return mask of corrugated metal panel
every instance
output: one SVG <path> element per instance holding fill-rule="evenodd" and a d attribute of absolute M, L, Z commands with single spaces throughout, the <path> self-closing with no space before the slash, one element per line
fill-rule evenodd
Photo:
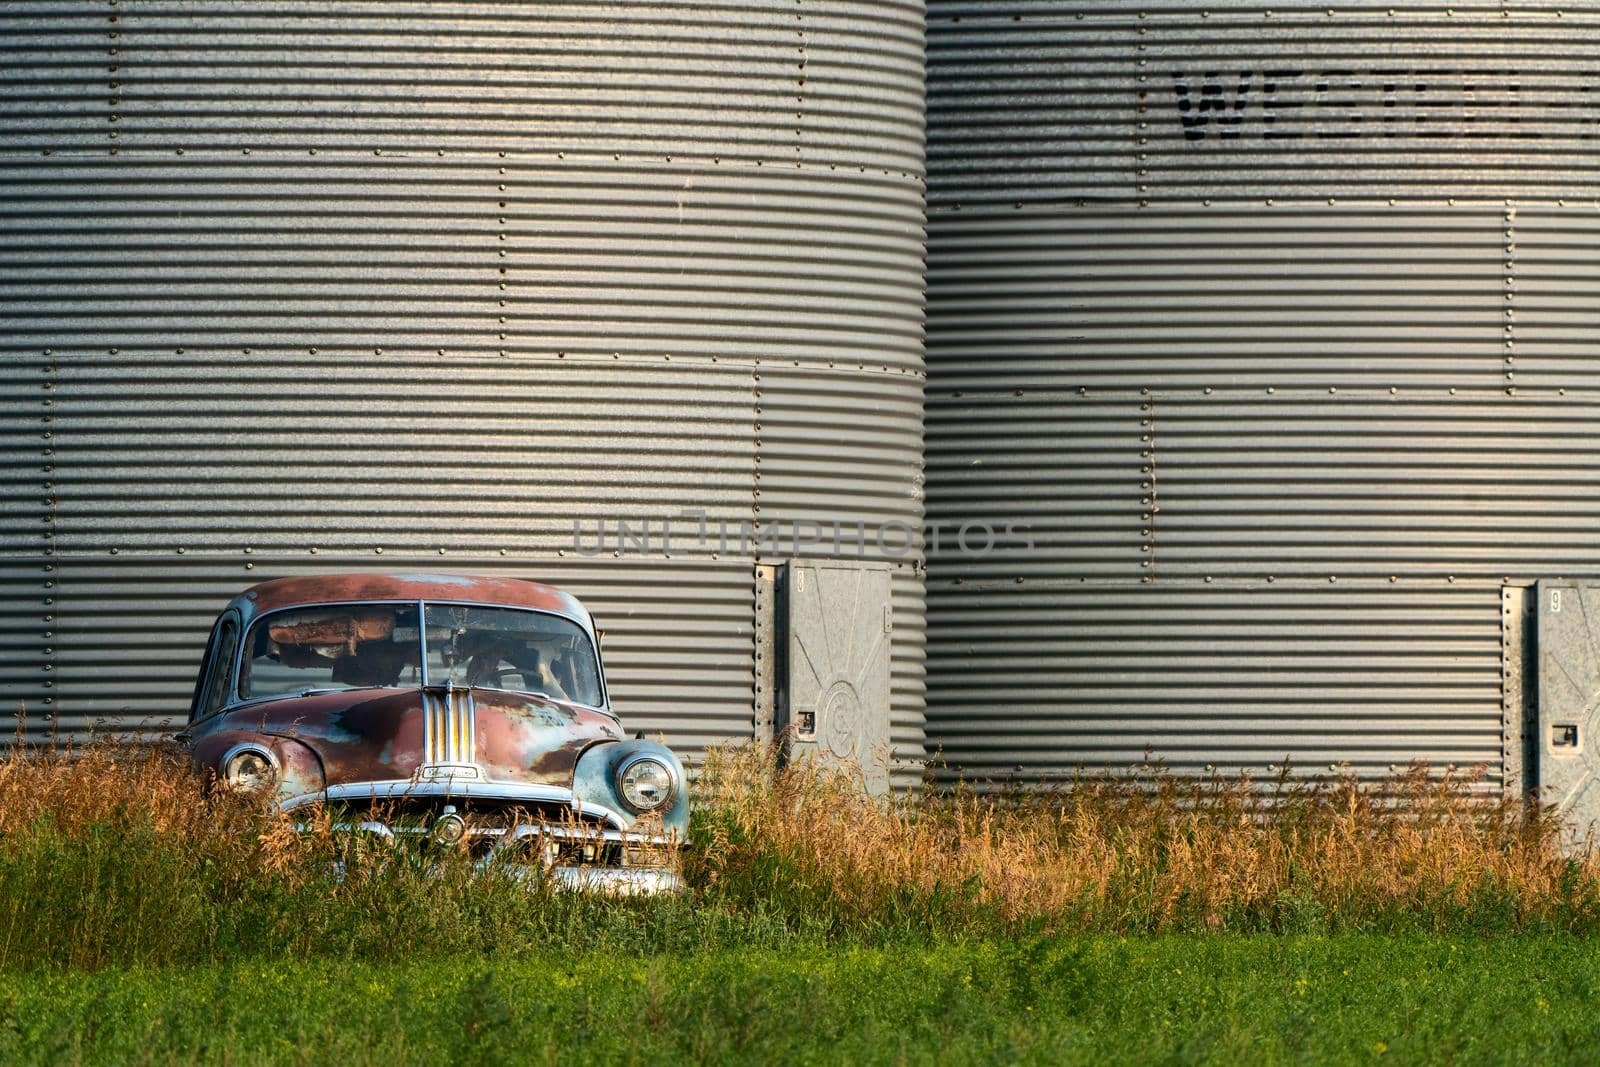
<path fill-rule="evenodd" d="M 1152 198 L 1197 196 L 1326 197 L 1571 196 L 1593 191 L 1600 175 L 1600 103 L 1592 76 L 1600 58 L 1600 14 L 1590 5 L 1472 4 L 1448 7 L 1301 4 L 1193 4 L 1148 11 L 1138 28 L 1141 86 L 1140 192 Z"/>
<path fill-rule="evenodd" d="M 950 772 L 977 779 L 1114 770 L 1152 758 L 1179 772 L 1269 773 L 1286 759 L 1303 773 L 1342 763 L 1365 777 L 1380 776 L 1420 755 L 1464 768 L 1484 764 L 1497 781 L 1501 766 L 1500 669 L 1500 596 L 1497 588 L 1335 588 L 1250 585 L 1168 587 L 1134 584 L 1082 588 L 1032 585 L 994 590 L 950 587 L 934 581 L 929 591 L 929 749 L 940 744 Z"/>
<path fill-rule="evenodd" d="M 50 424 L 48 419 L 55 401 L 48 360 L 42 357 L 10 362 L 0 380 L 0 542 L 7 556 L 19 552 L 43 553 L 49 551 L 48 504 L 49 495 L 43 470 L 48 458 Z"/>
<path fill-rule="evenodd" d="M 1116 766 L 1151 754 L 1183 769 L 1253 767 L 1289 758 L 1309 770 L 1346 757 L 1364 775 L 1416 757 L 1503 770 L 1499 585 L 1600 570 L 1594 452 L 1591 240 L 1600 181 L 1600 98 L 1592 87 L 1597 12 L 1528 5 L 1415 9 L 1378 4 L 1005 3 L 937 0 L 930 8 L 928 513 L 931 522 L 1031 520 L 1035 551 L 929 553 L 929 730 L 953 766 L 981 776 Z"/>
<path fill-rule="evenodd" d="M 685 3 L 372 3 L 318 0 L 241 4 L 227 2 L 139 3 L 88 11 L 80 6 L 40 0 L 8 5 L 0 32 L 9 45 L 11 115 L 7 136 L 20 148 L 104 147 L 113 131 L 122 150 L 333 150 L 458 152 L 560 150 L 791 162 L 809 150 L 812 160 L 912 171 L 920 170 L 922 11 L 921 4 L 832 0 L 792 4 L 755 0 L 715 6 Z"/>
<path fill-rule="evenodd" d="M 42 0 L 0 11 L 1 255 L 5 361 L 17 369 L 0 403 L 30 408 L 41 375 L 56 378 L 49 458 L 23 432 L 5 440 L 5 476 L 43 491 L 3 513 L 7 695 L 41 692 L 42 658 L 57 657 L 53 706 L 74 729 L 104 716 L 156 722 L 183 709 L 208 620 L 228 592 L 274 574 L 367 567 L 537 574 L 575 589 L 609 627 L 617 700 L 631 720 L 696 753 L 715 738 L 750 736 L 754 646 L 753 551 L 661 541 L 660 521 L 696 509 L 719 525 L 757 519 L 760 374 L 780 364 L 793 393 L 896 424 L 866 459 L 777 434 L 773 470 L 813 463 L 855 494 L 848 506 L 879 516 L 918 514 L 906 488 L 920 430 L 923 6 L 915 2 L 749 0 L 735 5 L 277 2 L 127 3 L 94 12 Z M 920 618 L 901 620 L 914 639 L 896 653 L 896 736 L 908 760 L 921 755 Z M 61 640 L 47 647 L 30 583 L 60 583 Z M 617 522 L 653 524 L 648 544 L 617 545 Z M 591 557 L 598 522 L 606 523 L 607 555 Z M 897 591 L 897 609 L 921 612 L 911 591 Z"/>
<path fill-rule="evenodd" d="M 921 526 L 922 375 L 871 373 L 853 368 L 830 374 L 762 365 L 757 389 L 760 447 L 756 517 L 763 523 L 780 525 L 786 543 L 796 523 L 816 524 L 800 530 L 799 537 L 815 543 L 797 546 L 798 554 L 911 562 L 921 558 L 914 540 Z"/>
<path fill-rule="evenodd" d="M 51 361 L 43 358 L 8 360 L 0 382 L 0 732 L 11 725 L 4 720 L 20 712 L 46 716 L 51 710 L 54 634 L 49 599 L 50 555 L 54 549 L 52 515 L 53 491 L 47 471 L 53 445 L 49 419 L 55 400 Z"/>
<path fill-rule="evenodd" d="M 718 360 L 836 361 L 921 373 L 921 183 L 905 176 L 813 169 L 513 160 L 225 159 L 35 159 L 0 167 L 9 195 L 0 213 L 0 239 L 11 273 L 0 288 L 13 323 L 8 345 L 178 348 L 232 358 L 290 348 L 348 360 L 375 354 L 480 355 Z"/>
<path fill-rule="evenodd" d="M 1600 14 L 1585 5 L 1471 4 L 1440 7 L 1361 2 L 1343 4 L 1204 2 L 1158 4 L 933 0 L 929 8 L 929 160 L 939 179 L 929 187 L 935 208 L 1012 201 L 1125 200 L 1214 197 L 1400 197 L 1585 195 L 1600 181 L 1600 100 L 1592 84 L 1600 49 Z"/>
<path fill-rule="evenodd" d="M 7 154 L 62 150 L 97 150 L 103 153 L 115 145 L 112 101 L 116 86 L 118 60 L 114 54 L 117 12 L 109 5 L 58 3 L 8 4 L 0 13 L 0 143 Z"/>
<path fill-rule="evenodd" d="M 929 3 L 928 74 L 928 167 L 939 179 L 929 187 L 930 210 L 957 210 L 1029 200 L 1129 199 L 1135 192 L 1135 125 L 1140 101 L 1137 63 L 1133 46 L 1137 33 L 1134 7 L 1106 10 L 1106 5 L 946 2 Z"/>
<path fill-rule="evenodd" d="M 933 388 L 1054 390 L 1253 386 L 1495 387 L 1502 384 L 1502 206 L 1463 200 L 1425 208 L 1223 202 L 1143 209 L 1026 205 L 1020 210 L 979 206 L 958 212 L 934 208 L 930 238 L 929 360 L 937 369 Z"/>
<path fill-rule="evenodd" d="M 7 161 L 0 173 L 8 194 L 0 213 L 0 234 L 8 270 L 0 293 L 7 305 L 10 345 L 116 348 L 210 349 L 210 358 L 237 359 L 278 347 L 383 349 L 495 351 L 499 299 L 496 168 L 486 162 L 259 159 L 58 156 Z"/>
<path fill-rule="evenodd" d="M 11 717 L 25 712 L 31 732 L 40 737 L 49 734 L 51 714 L 57 710 L 54 698 L 54 644 L 57 640 L 54 625 L 53 591 L 45 586 L 53 575 L 46 572 L 43 558 L 21 558 L 8 555 L 0 558 L 0 733 L 12 728 Z"/>
<path fill-rule="evenodd" d="M 927 761 L 925 712 L 927 697 L 925 642 L 926 638 L 924 577 L 920 567 L 907 563 L 897 563 L 890 575 L 890 603 L 893 629 L 890 636 L 890 675 L 891 785 L 897 789 L 909 787 L 924 777 Z"/>
<path fill-rule="evenodd" d="M 1546 396 L 1551 388 L 1568 390 L 1568 395 L 1593 405 L 1600 390 L 1600 254 L 1600 199 L 1590 196 L 1581 200 L 1534 204 L 1514 209 L 1507 221 L 1508 281 L 1507 339 L 1514 341 L 1515 382 L 1520 391 L 1529 389 Z"/>
<path fill-rule="evenodd" d="M 1358 396 L 1155 399 L 1157 502 L 1153 549 L 1157 578 L 1301 576 L 1343 581 L 1352 578 L 1531 580 L 1543 574 L 1593 573 L 1600 568 L 1600 410 L 1589 400 L 1484 394 L 1437 395 L 1424 398 Z"/>
<path fill-rule="evenodd" d="M 927 406 L 927 485 L 929 522 L 939 535 L 928 544 L 932 577 L 965 582 L 1040 579 L 1135 579 L 1144 573 L 1150 494 L 1141 456 L 1148 447 L 1138 400 L 1016 391 L 1002 393 L 930 388 Z"/>
<path fill-rule="evenodd" d="M 691 502 L 714 520 L 739 521 L 750 514 L 750 472 L 755 461 L 748 367 L 569 360 L 455 360 L 441 366 L 422 357 L 258 356 L 221 361 L 153 352 L 114 356 L 73 352 L 61 356 L 55 420 L 58 549 L 73 553 L 120 551 L 332 552 L 375 549 L 547 557 L 614 546 L 617 519 L 665 520 Z"/>
<path fill-rule="evenodd" d="M 909 177 L 787 168 L 730 174 L 716 167 L 620 183 L 605 171 L 561 173 L 554 177 L 536 169 L 511 166 L 504 177 L 509 202 L 504 257 L 509 303 L 505 335 L 513 352 L 588 352 L 612 358 L 618 351 L 824 366 L 835 360 L 915 374 L 921 372 L 921 281 L 923 226 L 920 184 Z M 608 329 L 593 329 L 601 317 Z"/>

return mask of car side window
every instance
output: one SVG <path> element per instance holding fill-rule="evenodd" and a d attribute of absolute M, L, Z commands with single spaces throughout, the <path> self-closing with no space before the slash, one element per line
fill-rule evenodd
<path fill-rule="evenodd" d="M 195 719 L 208 716 L 221 708 L 227 699 L 229 682 L 238 645 L 239 629 L 237 621 L 230 616 L 222 621 L 208 661 L 204 692 L 196 705 Z"/>
<path fill-rule="evenodd" d="M 196 677 L 189 715 L 189 721 L 193 722 L 201 716 L 205 700 L 214 671 L 213 667 L 224 620 L 220 618 L 214 625 L 207 639 L 204 652 Z"/>

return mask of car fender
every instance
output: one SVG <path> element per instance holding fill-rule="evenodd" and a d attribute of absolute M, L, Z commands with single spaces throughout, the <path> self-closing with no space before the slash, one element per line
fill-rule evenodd
<path fill-rule="evenodd" d="M 573 790 L 576 798 L 585 802 L 599 804 L 617 813 L 630 828 L 644 817 L 653 822 L 659 816 L 664 832 L 675 833 L 681 841 L 687 837 L 689 810 L 688 785 L 681 761 L 663 744 L 643 739 L 599 742 L 583 752 L 574 769 Z M 646 755 L 659 759 L 673 771 L 678 784 L 672 801 L 662 812 L 641 817 L 623 801 L 616 781 L 617 770 L 626 760 L 638 755 Z"/>
<path fill-rule="evenodd" d="M 313 748 L 292 738 L 250 730 L 221 730 L 194 741 L 193 756 L 196 765 L 208 779 L 208 783 L 220 783 L 223 778 L 225 760 L 241 746 L 253 746 L 267 751 L 274 761 L 278 770 L 275 794 L 279 801 L 323 790 L 326 786 L 325 772 L 320 758 Z"/>

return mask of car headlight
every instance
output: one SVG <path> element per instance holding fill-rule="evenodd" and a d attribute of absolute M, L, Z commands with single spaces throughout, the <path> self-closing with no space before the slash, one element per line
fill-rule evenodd
<path fill-rule="evenodd" d="M 638 756 L 624 763 L 618 773 L 618 788 L 624 802 L 636 812 L 643 813 L 664 807 L 672 800 L 676 785 L 676 777 L 671 767 L 655 757 Z"/>
<path fill-rule="evenodd" d="M 236 792 L 251 793 L 269 790 L 276 784 L 277 766 L 272 754 L 264 749 L 252 746 L 241 748 L 230 754 L 224 761 L 224 781 L 228 788 Z"/>

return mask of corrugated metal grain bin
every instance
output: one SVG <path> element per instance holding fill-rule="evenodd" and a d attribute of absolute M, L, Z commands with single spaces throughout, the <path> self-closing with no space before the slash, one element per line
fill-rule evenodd
<path fill-rule="evenodd" d="M 934 1 L 929 18 L 928 520 L 1016 528 L 989 552 L 929 551 L 929 739 L 955 772 L 978 778 L 1116 768 L 1151 757 L 1182 771 L 1348 768 L 1375 777 L 1411 760 L 1485 768 L 1487 785 L 1526 782 L 1517 615 L 1523 590 L 1540 578 L 1600 574 L 1600 260 L 1594 253 L 1600 190 L 1600 15 L 1592 5 L 1164 4 Z"/>
<path fill-rule="evenodd" d="M 275 575 L 363 568 L 521 574 L 557 582 L 587 599 L 605 629 L 616 702 L 629 721 L 692 751 L 721 738 L 752 736 L 758 649 L 758 542 L 719 542 L 718 532 L 813 515 L 921 524 L 923 6 L 846 0 L 729 3 L 322 3 L 10 3 L 0 14 L 0 174 L 6 502 L 0 517 L 0 678 L 7 701 L 26 700 L 37 730 L 85 731 L 98 719 L 163 727 L 184 711 L 207 620 L 233 590 Z M 905 773 L 922 758 L 922 593 L 919 561 L 881 553 L 870 537 L 863 557 L 892 569 L 894 754 Z M 617 522 L 657 530 L 646 542 L 617 544 Z M 811 544 L 801 554 L 858 558 Z"/>

